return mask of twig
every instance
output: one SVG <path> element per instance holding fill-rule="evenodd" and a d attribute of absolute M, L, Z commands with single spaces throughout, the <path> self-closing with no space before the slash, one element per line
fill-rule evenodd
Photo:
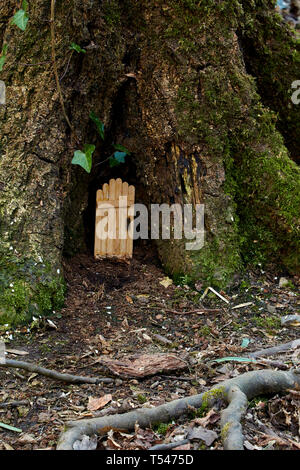
<path fill-rule="evenodd" d="M 254 304 L 253 303 L 253 302 L 246 302 L 248 303 L 243 303 L 235 306 L 231 308 L 234 309 L 232 310 L 241 308 L 246 307 Z"/>
<path fill-rule="evenodd" d="M 203 300 L 207 294 L 209 290 L 219 297 L 222 300 L 226 303 L 229 304 L 229 301 L 224 297 L 220 294 L 214 289 L 211 287 L 207 287 L 205 291 L 201 297 L 200 300 Z"/>
<path fill-rule="evenodd" d="M 19 63 L 19 65 L 24 66 L 36 66 L 45 65 L 51 63 L 50 61 L 44 61 L 46 62 L 32 63 Z"/>
<path fill-rule="evenodd" d="M 72 50 L 68 61 L 64 72 L 60 78 L 60 81 L 62 81 L 66 74 L 68 70 L 72 56 L 73 56 L 74 50 Z"/>
<path fill-rule="evenodd" d="M 185 377 L 181 376 L 167 375 L 160 375 L 160 378 L 174 380 L 183 381 L 187 382 L 189 381 L 193 381 L 196 379 L 193 377 Z"/>
<path fill-rule="evenodd" d="M 219 332 L 226 328 L 228 326 L 232 323 L 232 320 L 229 321 L 229 322 L 224 325 L 220 328 L 219 327 Z"/>
<path fill-rule="evenodd" d="M 104 383 L 111 383 L 115 381 L 110 378 L 95 378 L 91 377 L 77 376 L 69 374 L 65 374 L 61 373 L 48 369 L 42 367 L 35 364 L 19 361 L 14 360 L 6 359 L 4 363 L 0 363 L 0 367 L 15 368 L 23 369 L 32 372 L 48 377 L 52 379 L 66 382 L 71 383 L 89 383 L 93 384 Z"/>
<path fill-rule="evenodd" d="M 221 309 L 206 309 L 200 308 L 202 309 L 198 309 L 189 311 L 184 311 L 180 312 L 175 310 L 167 309 L 163 309 L 167 312 L 180 315 L 195 314 L 215 313 L 217 313 L 221 311 Z"/>
<path fill-rule="evenodd" d="M 160 307 L 156 306 L 157 307 L 147 306 L 136 306 L 137 308 L 142 309 L 155 309 L 162 310 L 165 312 L 171 313 L 179 315 L 194 314 L 216 313 L 220 312 L 223 309 L 209 309 L 201 308 L 189 311 L 183 311 L 181 312 L 167 308 L 163 307 L 164 306 Z"/>
<path fill-rule="evenodd" d="M 187 439 L 167 444 L 158 444 L 147 449 L 149 450 L 167 450 L 175 448 L 189 443 L 190 441 Z"/>
<path fill-rule="evenodd" d="M 22 400 L 24 401 L 16 401 L 0 403 L 0 408 L 2 409 L 4 408 L 15 407 L 27 405 L 30 404 L 28 403 L 30 402 Z"/>

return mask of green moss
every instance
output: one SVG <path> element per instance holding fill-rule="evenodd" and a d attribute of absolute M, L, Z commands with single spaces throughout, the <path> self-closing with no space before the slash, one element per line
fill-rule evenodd
<path fill-rule="evenodd" d="M 250 408 L 255 408 L 257 404 L 261 402 L 266 403 L 268 403 L 268 398 L 263 396 L 258 396 L 249 401 L 248 406 Z"/>
<path fill-rule="evenodd" d="M 229 231 L 221 221 L 222 214 L 220 210 L 220 221 L 217 234 L 208 238 L 205 249 L 192 255 L 194 265 L 208 281 L 223 286 L 240 267 L 238 244 L 245 264 L 267 263 L 274 260 L 283 264 L 293 273 L 299 272 L 300 264 L 299 208 L 300 204 L 300 168 L 290 160 L 282 138 L 276 129 L 277 118 L 275 114 L 262 106 L 253 78 L 244 71 L 241 62 L 220 65 L 218 58 L 210 58 L 213 62 L 200 73 L 193 69 L 179 89 L 176 107 L 179 124 L 179 135 L 205 146 L 204 154 L 208 154 L 210 161 L 223 161 L 226 171 L 225 193 L 235 201 L 230 205 L 233 216 L 233 225 Z M 217 21 L 215 39 L 221 34 L 221 27 Z M 201 98 L 195 98 L 201 80 Z M 222 261 L 219 266 L 220 257 Z"/>
<path fill-rule="evenodd" d="M 199 329 L 198 332 L 199 336 L 209 336 L 211 334 L 211 330 L 209 326 L 205 325 Z"/>
<path fill-rule="evenodd" d="M 32 318 L 32 316 L 44 315 L 48 315 L 61 308 L 63 304 L 65 291 L 65 283 L 61 275 L 52 272 L 50 266 L 30 260 L 22 259 L 16 257 L 12 256 L 3 256 L 0 260 L 0 324 L 7 324 L 14 325 L 28 323 Z"/>
<path fill-rule="evenodd" d="M 158 423 L 154 425 L 153 426 L 153 431 L 157 433 L 158 434 L 162 435 L 166 435 L 166 434 L 171 423 Z"/>
<path fill-rule="evenodd" d="M 118 0 L 110 0 L 108 1 L 106 0 L 103 5 L 104 16 L 106 23 L 110 26 L 116 26 L 120 25 L 121 21 L 121 11 L 120 6 Z"/>
<path fill-rule="evenodd" d="M 239 34 L 247 67 L 251 74 L 255 76 L 257 80 L 258 91 L 262 99 L 263 104 L 278 113 L 277 127 L 284 137 L 286 145 L 294 158 L 299 158 L 300 107 L 292 104 L 291 99 L 292 90 L 291 83 L 298 78 L 299 72 L 300 50 L 300 41 L 288 25 L 283 22 L 281 17 L 276 13 L 273 5 L 267 0 L 253 2 L 249 0 L 243 3 L 244 14 L 241 20 Z"/>
<path fill-rule="evenodd" d="M 139 394 L 138 393 L 137 398 L 138 402 L 141 404 L 143 404 L 147 402 L 147 397 L 145 395 Z"/>
<path fill-rule="evenodd" d="M 272 334 L 275 331 L 281 328 L 281 323 L 279 318 L 277 317 L 255 317 L 254 316 L 253 321 L 256 325 L 257 326 L 262 328 L 268 332 Z"/>
<path fill-rule="evenodd" d="M 224 389 L 225 388 L 221 387 L 219 388 L 215 388 L 204 393 L 202 403 L 200 407 L 196 409 L 191 411 L 191 414 L 192 418 L 200 417 L 200 418 L 204 417 L 217 399 L 223 399 L 224 397 Z"/>
<path fill-rule="evenodd" d="M 221 437 L 222 441 L 225 441 L 228 435 L 229 430 L 232 424 L 233 423 L 227 422 L 223 427 L 221 431 Z"/>

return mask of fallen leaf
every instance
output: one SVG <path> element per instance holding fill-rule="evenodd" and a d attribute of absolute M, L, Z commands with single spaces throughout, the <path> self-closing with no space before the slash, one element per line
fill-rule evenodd
<path fill-rule="evenodd" d="M 173 284 L 172 278 L 171 280 L 169 277 L 165 277 L 161 282 L 160 280 L 160 284 L 166 288 L 167 288 L 171 285 Z"/>
<path fill-rule="evenodd" d="M 88 406 L 88 410 L 93 411 L 94 411 L 98 410 L 102 408 L 112 400 L 112 396 L 110 393 L 99 398 L 97 398 L 89 397 Z"/>
<path fill-rule="evenodd" d="M 188 444 L 185 444 L 174 448 L 171 450 L 190 450 L 191 448 L 191 446 L 189 442 Z"/>
<path fill-rule="evenodd" d="M 200 440 L 205 442 L 206 446 L 210 446 L 218 437 L 218 435 L 215 431 L 208 430 L 202 427 L 196 427 L 192 429 L 191 429 L 187 436 L 188 440 Z"/>
<path fill-rule="evenodd" d="M 34 443 L 36 442 L 36 438 L 31 434 L 24 433 L 18 440 L 19 442 L 26 443 Z"/>
<path fill-rule="evenodd" d="M 203 427 L 205 427 L 209 424 L 213 424 L 217 422 L 220 418 L 220 414 L 218 413 L 213 409 L 211 409 L 204 418 L 196 418 L 191 422 L 199 425 Z"/>
<path fill-rule="evenodd" d="M 6 349 L 6 352 L 9 353 L 17 355 L 21 355 L 21 356 L 30 354 L 26 351 L 19 350 L 13 349 Z"/>

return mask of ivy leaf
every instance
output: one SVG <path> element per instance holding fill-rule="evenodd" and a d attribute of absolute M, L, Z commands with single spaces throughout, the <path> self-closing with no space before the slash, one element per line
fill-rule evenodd
<path fill-rule="evenodd" d="M 130 155 L 131 154 L 129 150 L 123 146 L 119 144 L 116 144 L 112 146 L 115 148 L 115 149 L 125 153 L 126 155 Z"/>
<path fill-rule="evenodd" d="M 70 46 L 70 49 L 74 50 L 78 53 L 86 53 L 86 50 L 81 48 L 79 45 L 73 42 L 72 42 Z"/>
<path fill-rule="evenodd" d="M 90 118 L 96 125 L 98 132 L 102 139 L 103 141 L 104 139 L 104 126 L 103 122 L 99 119 L 93 111 L 90 114 Z"/>
<path fill-rule="evenodd" d="M 22 31 L 25 31 L 29 18 L 27 12 L 26 13 L 28 4 L 26 0 L 24 0 L 22 4 L 22 9 L 18 10 L 13 17 L 12 22 L 12 24 L 14 24 L 19 27 Z"/>
<path fill-rule="evenodd" d="M 116 160 L 120 163 L 125 163 L 125 158 L 127 154 L 128 153 L 116 151 L 113 155 L 115 160 Z"/>
<path fill-rule="evenodd" d="M 6 55 L 7 49 L 8 47 L 6 43 L 3 47 L 0 59 L 0 73 L 2 70 L 6 60 Z"/>
<path fill-rule="evenodd" d="M 109 160 L 109 164 L 111 168 L 119 165 L 121 163 L 113 157 L 110 157 Z"/>
<path fill-rule="evenodd" d="M 74 152 L 74 156 L 71 163 L 75 165 L 76 164 L 80 166 L 88 173 L 90 173 L 92 166 L 92 155 L 95 149 L 95 145 L 86 144 L 84 147 L 83 151 L 79 150 L 78 150 Z"/>

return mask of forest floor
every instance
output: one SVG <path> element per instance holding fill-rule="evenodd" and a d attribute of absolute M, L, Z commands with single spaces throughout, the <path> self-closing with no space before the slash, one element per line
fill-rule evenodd
<path fill-rule="evenodd" d="M 138 248 L 132 262 L 128 264 L 111 261 L 96 261 L 89 255 L 80 255 L 64 263 L 68 289 L 65 306 L 60 313 L 54 312 L 49 321 L 37 319 L 29 326 L 7 331 L 2 327 L 0 339 L 5 339 L 8 358 L 32 362 L 61 372 L 94 377 L 104 376 L 114 378 L 114 383 L 71 385 L 18 369 L 0 368 L 0 422 L 18 428 L 19 432 L 0 428 L 0 449 L 14 450 L 43 449 L 55 449 L 59 436 L 67 421 L 129 411 L 138 407 L 156 406 L 171 400 L 199 393 L 224 380 L 251 370 L 271 368 L 287 369 L 300 363 L 300 348 L 251 362 L 240 362 L 251 352 L 299 339 L 299 326 L 281 326 L 281 317 L 300 313 L 299 278 L 291 278 L 285 287 L 279 287 L 281 273 L 257 271 L 248 273 L 225 292 L 219 292 L 228 302 L 211 291 L 201 300 L 204 290 L 200 283 L 195 287 L 173 284 L 164 274 L 151 250 Z M 136 426 L 135 432 L 112 432 L 98 439 L 97 449 L 147 449 L 157 444 L 178 441 L 180 449 L 222 449 L 219 423 L 220 411 L 225 404 L 220 403 L 211 411 L 205 409 L 191 410 L 189 416 L 167 424 L 159 424 L 151 429 L 143 430 Z M 258 397 L 250 402 L 243 424 L 246 449 L 275 449 L 300 450 L 300 391 L 289 391 L 285 394 Z M 144 360 L 143 354 L 154 356 L 146 377 L 134 377 L 134 371 L 126 370 L 126 360 Z M 155 367 L 161 358 L 164 364 L 162 371 Z M 179 358 L 183 369 L 175 368 Z M 180 442 L 187 438 L 189 442 L 181 447 Z M 143 363 L 140 368 L 136 362 L 135 369 L 141 371 Z M 121 375 L 115 375 L 118 368 Z"/>

